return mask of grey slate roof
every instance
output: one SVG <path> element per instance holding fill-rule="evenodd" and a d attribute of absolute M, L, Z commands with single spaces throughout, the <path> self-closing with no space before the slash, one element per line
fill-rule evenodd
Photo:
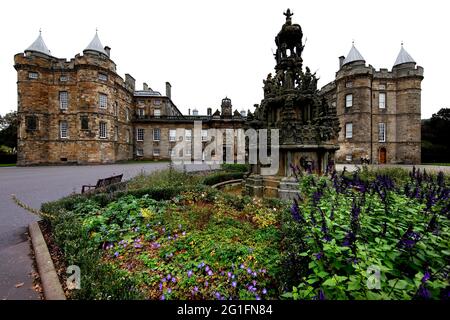
<path fill-rule="evenodd" d="M 37 38 L 25 51 L 32 51 L 42 53 L 51 56 L 51 52 L 50 51 L 47 47 L 41 35 L 41 32 L 40 32 L 38 37 Z"/>
<path fill-rule="evenodd" d="M 400 51 L 398 55 L 394 64 L 394 66 L 396 66 L 405 63 L 415 63 L 414 59 L 411 56 L 404 48 L 402 43 L 402 45 Z"/>
<path fill-rule="evenodd" d="M 95 35 L 95 36 L 89 44 L 84 51 L 88 50 L 89 51 L 94 51 L 107 55 L 107 52 L 105 51 L 103 46 L 98 36 L 97 31 Z"/>
<path fill-rule="evenodd" d="M 352 43 L 352 47 L 350 50 L 343 63 L 343 65 L 353 62 L 358 61 L 364 61 L 365 63 L 365 59 L 363 57 L 353 44 Z"/>

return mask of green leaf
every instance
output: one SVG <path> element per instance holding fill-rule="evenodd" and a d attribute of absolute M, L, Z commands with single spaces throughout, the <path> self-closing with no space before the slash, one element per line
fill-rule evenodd
<path fill-rule="evenodd" d="M 330 278 L 326 280 L 323 284 L 323 286 L 335 287 L 336 285 L 336 280 L 334 278 Z"/>

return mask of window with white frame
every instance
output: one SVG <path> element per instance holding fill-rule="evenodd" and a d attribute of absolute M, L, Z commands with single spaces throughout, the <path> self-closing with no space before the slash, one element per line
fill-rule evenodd
<path fill-rule="evenodd" d="M 379 108 L 383 109 L 386 108 L 386 93 L 382 92 L 380 92 L 379 95 Z"/>
<path fill-rule="evenodd" d="M 208 137 L 208 130 L 204 129 L 202 129 L 201 133 L 202 141 L 207 141 Z"/>
<path fill-rule="evenodd" d="M 136 155 L 139 156 L 143 156 L 143 149 L 139 149 L 141 148 L 137 149 L 136 150 Z"/>
<path fill-rule="evenodd" d="M 107 95 L 102 93 L 100 93 L 99 96 L 99 107 L 102 108 L 107 108 Z"/>
<path fill-rule="evenodd" d="M 103 73 L 99 73 L 98 75 L 98 79 L 102 81 L 106 81 L 108 80 L 108 76 L 107 75 Z"/>
<path fill-rule="evenodd" d="M 63 110 L 67 110 L 68 108 L 68 92 L 66 91 L 60 91 L 59 93 L 60 109 Z"/>
<path fill-rule="evenodd" d="M 138 141 L 144 141 L 144 129 L 142 128 L 137 128 L 136 139 Z"/>
<path fill-rule="evenodd" d="M 346 132 L 345 130 L 345 138 L 352 138 L 353 134 L 353 124 L 351 123 L 346 123 L 345 128 Z"/>
<path fill-rule="evenodd" d="M 160 138 L 161 132 L 159 128 L 154 128 L 153 131 L 153 141 L 160 141 Z"/>
<path fill-rule="evenodd" d="M 186 141 L 191 141 L 192 139 L 192 130 L 190 129 L 185 129 L 185 137 Z"/>
<path fill-rule="evenodd" d="M 159 109 L 155 109 L 154 112 L 154 116 L 156 117 L 160 117 L 161 115 L 161 110 Z"/>
<path fill-rule="evenodd" d="M 138 116 L 140 117 L 144 117 L 145 113 L 145 109 L 143 108 L 138 108 Z"/>
<path fill-rule="evenodd" d="M 169 132 L 169 141 L 174 142 L 172 141 L 176 141 L 176 129 L 170 129 Z"/>
<path fill-rule="evenodd" d="M 103 139 L 107 138 L 107 126 L 106 122 L 101 121 L 99 124 L 99 137 Z"/>
<path fill-rule="evenodd" d="M 60 121 L 60 139 L 61 137 L 63 139 L 68 138 L 68 122 L 66 121 Z"/>
<path fill-rule="evenodd" d="M 160 149 L 158 148 L 154 148 L 153 151 L 153 156 L 160 156 Z"/>
<path fill-rule="evenodd" d="M 28 78 L 31 79 L 36 80 L 34 79 L 38 79 L 39 75 L 37 72 L 29 72 L 28 74 Z"/>
<path fill-rule="evenodd" d="M 381 142 L 385 142 L 386 140 L 386 130 L 385 123 L 379 123 L 378 126 L 378 141 Z"/>
<path fill-rule="evenodd" d="M 345 106 L 348 107 L 352 107 L 353 103 L 353 95 L 351 94 L 347 94 L 345 97 Z"/>

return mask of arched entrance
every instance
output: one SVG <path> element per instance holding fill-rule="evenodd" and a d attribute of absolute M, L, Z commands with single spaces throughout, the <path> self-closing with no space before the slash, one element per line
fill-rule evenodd
<path fill-rule="evenodd" d="M 381 147 L 379 150 L 379 164 L 386 164 L 386 158 L 387 154 L 386 153 L 386 149 L 385 147 Z"/>

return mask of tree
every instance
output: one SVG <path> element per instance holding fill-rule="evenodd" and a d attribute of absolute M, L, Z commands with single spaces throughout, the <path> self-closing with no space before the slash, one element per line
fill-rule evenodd
<path fill-rule="evenodd" d="M 450 108 L 442 108 L 436 113 L 432 115 L 431 119 L 423 120 L 422 123 L 422 162 L 441 162 L 450 163 Z"/>
<path fill-rule="evenodd" d="M 17 148 L 17 138 L 18 120 L 17 111 L 12 111 L 2 116 L 0 114 L 0 145 L 4 145 L 11 148 Z"/>

